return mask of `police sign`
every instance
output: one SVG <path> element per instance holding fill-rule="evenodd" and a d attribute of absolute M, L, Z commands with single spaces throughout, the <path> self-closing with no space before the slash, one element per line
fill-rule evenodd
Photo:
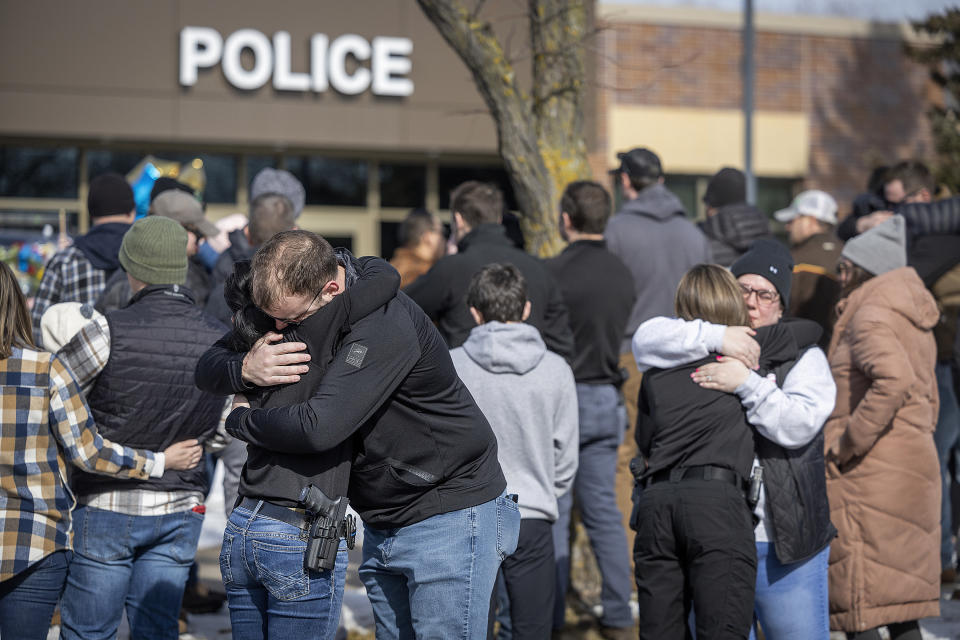
<path fill-rule="evenodd" d="M 396 37 L 375 37 L 369 42 L 361 36 L 352 34 L 341 35 L 331 42 L 326 34 L 314 34 L 310 40 L 309 71 L 293 71 L 291 67 L 291 35 L 285 31 L 277 31 L 271 39 L 255 29 L 242 29 L 234 32 L 225 39 L 214 28 L 189 26 L 180 31 L 180 53 L 179 82 L 184 87 L 196 85 L 199 69 L 215 67 L 220 62 L 225 79 L 235 88 L 255 91 L 272 79 L 272 86 L 277 90 L 325 92 L 329 87 L 344 95 L 357 95 L 369 90 L 375 95 L 405 97 L 413 94 L 414 82 L 407 77 L 412 67 L 410 56 L 413 47 L 411 39 Z M 240 59 L 244 49 L 252 53 L 253 66 L 247 70 Z M 348 56 L 357 61 L 352 71 L 348 70 Z"/>

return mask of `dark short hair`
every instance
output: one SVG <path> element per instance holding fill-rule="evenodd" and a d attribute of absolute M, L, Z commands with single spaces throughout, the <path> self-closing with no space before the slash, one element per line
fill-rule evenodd
<path fill-rule="evenodd" d="M 484 321 L 517 322 L 522 321 L 524 309 L 527 301 L 525 279 L 515 265 L 507 263 L 493 263 L 485 266 L 472 277 L 468 290 L 466 301 L 468 306 L 476 309 L 483 317 Z"/>
<path fill-rule="evenodd" d="M 936 191 L 936 181 L 932 173 L 926 165 L 918 161 L 909 160 L 901 162 L 893 166 L 887 177 L 887 182 L 897 179 L 901 181 L 905 194 L 913 194 L 925 188 L 933 196 Z"/>
<path fill-rule="evenodd" d="M 562 195 L 560 204 L 561 212 L 567 213 L 574 229 L 579 232 L 590 234 L 603 234 L 607 221 L 611 214 L 611 198 L 608 192 L 599 183 L 591 181 L 576 181 L 567 185 Z"/>
<path fill-rule="evenodd" d="M 437 221 L 435 216 L 431 212 L 424 208 L 416 208 L 409 211 L 407 215 L 401 224 L 398 235 L 398 241 L 402 246 L 415 247 L 419 242 L 424 233 L 434 229 Z"/>
<path fill-rule="evenodd" d="M 291 230 L 296 226 L 296 220 L 293 203 L 286 197 L 275 193 L 268 193 L 257 196 L 250 204 L 250 217 L 248 227 L 249 239 L 251 246 L 256 247 L 264 243 L 279 232 Z"/>
<path fill-rule="evenodd" d="M 274 305 L 281 296 L 310 294 L 315 295 L 336 276 L 338 263 L 332 245 L 318 234 L 303 230 L 292 230 L 277 233 L 258 249 L 251 262 L 251 292 L 253 301 L 260 309 L 266 309 Z"/>
<path fill-rule="evenodd" d="M 494 184 L 475 181 L 467 181 L 455 188 L 451 194 L 450 201 L 450 211 L 459 213 L 467 224 L 472 228 L 484 223 L 500 224 L 504 209 L 504 200 L 502 191 Z"/>

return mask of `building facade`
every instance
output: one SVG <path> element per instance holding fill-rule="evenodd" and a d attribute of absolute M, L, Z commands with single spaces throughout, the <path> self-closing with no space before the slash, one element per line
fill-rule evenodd
<path fill-rule="evenodd" d="M 109 169 L 126 173 L 145 156 L 203 165 L 207 177 L 206 200 L 211 218 L 246 210 L 248 182 L 262 166 L 289 169 L 305 183 L 308 203 L 300 223 L 362 253 L 391 253 L 395 226 L 411 206 L 444 211 L 450 189 L 465 178 L 489 179 L 509 187 L 498 158 L 495 129 L 469 73 L 412 0 L 288 1 L 276 6 L 253 1 L 140 3 L 100 0 L 93 5 L 41 0 L 0 5 L 0 218 L 5 226 L 35 227 L 65 208 L 72 231 L 87 228 L 84 206 L 89 178 Z M 863 187 L 871 167 L 910 157 L 926 158 L 933 149 L 924 113 L 929 90 L 926 71 L 901 55 L 907 27 L 846 19 L 757 15 L 754 167 L 759 179 L 758 206 L 770 213 L 803 187 L 819 187 L 834 193 L 843 206 Z M 594 106 L 587 120 L 592 167 L 604 182 L 619 150 L 646 145 L 661 154 L 669 183 L 696 216 L 707 178 L 722 166 L 743 166 L 740 66 L 740 14 L 699 9 L 600 4 L 596 9 L 597 35 L 591 44 L 588 86 Z M 528 38 L 524 16 L 507 0 L 489 3 L 485 10 L 522 74 Z"/>

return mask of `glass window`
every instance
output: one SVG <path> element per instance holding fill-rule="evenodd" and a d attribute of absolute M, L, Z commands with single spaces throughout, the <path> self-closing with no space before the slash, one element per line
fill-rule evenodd
<path fill-rule="evenodd" d="M 320 232 L 323 237 L 335 248 L 343 247 L 352 253 L 353 251 L 353 236 L 336 236 L 324 234 Z"/>
<path fill-rule="evenodd" d="M 42 198 L 75 198 L 78 194 L 78 149 L 74 148 L 0 146 L 0 196 L 7 197 Z"/>
<path fill-rule="evenodd" d="M 426 167 L 418 164 L 381 164 L 379 166 L 379 181 L 381 206 L 410 208 L 421 207 L 425 206 L 426 188 Z"/>
<path fill-rule="evenodd" d="M 683 205 L 688 217 L 695 219 L 700 217 L 699 212 L 701 208 L 697 198 L 697 183 L 698 177 L 691 175 L 666 175 L 664 183 L 667 188 L 676 195 Z"/>
<path fill-rule="evenodd" d="M 450 193 L 462 183 L 471 180 L 494 183 L 503 191 L 506 207 L 510 210 L 517 210 L 516 199 L 506 171 L 500 167 L 456 166 L 438 166 L 438 185 L 439 205 L 441 209 L 448 209 L 450 202 Z"/>
<path fill-rule="evenodd" d="M 186 170 L 196 159 L 201 161 L 206 180 L 206 184 L 203 195 L 203 201 L 210 203 L 235 203 L 237 188 L 237 156 L 229 154 L 214 154 L 186 151 L 136 151 L 92 149 L 86 153 L 88 176 L 89 180 L 105 172 L 115 172 L 125 176 L 148 155 L 152 155 L 159 161 L 177 162 L 183 165 L 181 171 Z"/>
<path fill-rule="evenodd" d="M 361 160 L 329 158 L 314 156 L 294 156 L 285 158 L 287 169 L 302 182 L 306 190 L 306 205 L 353 206 L 365 206 L 367 190 L 367 164 Z"/>
<path fill-rule="evenodd" d="M 388 260 L 392 258 L 395 251 L 400 245 L 399 235 L 402 224 L 401 222 L 385 221 L 380 221 L 380 243 L 381 249 L 380 254 L 384 259 Z"/>
<path fill-rule="evenodd" d="M 756 207 L 769 216 L 778 210 L 788 207 L 793 199 L 797 180 L 788 178 L 757 178 L 757 192 Z"/>
<path fill-rule="evenodd" d="M 0 246 L 8 246 L 15 241 L 29 240 L 33 241 L 43 236 L 44 229 L 48 224 L 54 237 L 59 233 L 59 212 L 48 210 L 33 210 L 11 209 L 0 211 Z M 79 236 L 79 216 L 76 210 L 67 209 L 65 220 L 67 234 L 71 236 Z"/>

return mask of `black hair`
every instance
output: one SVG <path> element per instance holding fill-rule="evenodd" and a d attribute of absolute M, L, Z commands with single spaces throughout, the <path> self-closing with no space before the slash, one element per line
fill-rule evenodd
<path fill-rule="evenodd" d="M 233 273 L 228 276 L 224 284 L 224 298 L 228 306 L 233 313 L 232 320 L 233 328 L 231 349 L 238 351 L 248 351 L 258 339 L 273 328 L 273 321 L 252 302 L 251 291 L 251 264 L 249 260 L 243 260 L 235 263 Z"/>

